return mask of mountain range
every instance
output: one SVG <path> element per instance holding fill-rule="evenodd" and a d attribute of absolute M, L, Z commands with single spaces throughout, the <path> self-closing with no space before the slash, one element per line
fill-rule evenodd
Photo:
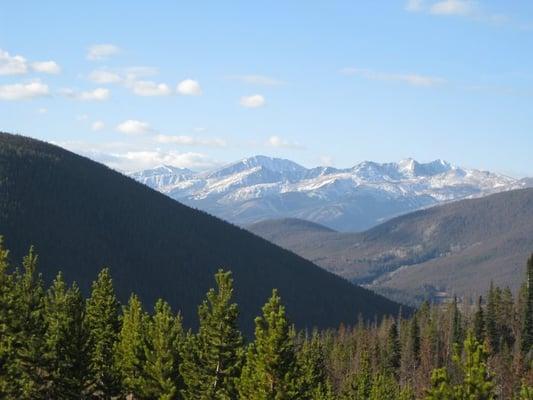
<path fill-rule="evenodd" d="M 424 299 L 444 299 L 455 295 L 470 297 L 483 293 L 491 283 L 516 290 L 523 280 L 525 272 L 525 260 L 533 251 L 533 189 L 523 189 L 499 193 L 480 198 L 458 201 L 414 212 L 392 219 L 369 230 L 359 233 L 341 233 L 311 222 L 294 219 L 273 220 L 256 223 L 247 228 L 253 232 L 310 260 L 328 270 L 359 284 L 363 284 L 378 292 L 400 301 L 414 303 Z"/>
<path fill-rule="evenodd" d="M 380 163 L 365 161 L 351 168 L 341 169 L 330 167 L 307 168 L 288 160 L 259 156 L 253 156 L 208 172 L 196 173 L 187 169 L 164 166 L 129 174 L 135 179 L 183 203 L 240 225 L 246 225 L 268 219 L 295 218 L 316 222 L 339 231 L 351 232 L 362 231 L 394 217 L 416 210 L 461 199 L 484 196 L 493 193 L 531 186 L 531 181 L 515 179 L 501 174 L 459 167 L 442 160 L 424 163 L 409 159 L 393 163 Z"/>
<path fill-rule="evenodd" d="M 61 269 L 67 282 L 76 280 L 85 294 L 103 266 L 110 268 L 118 296 L 124 303 L 133 290 L 148 308 L 159 298 L 164 298 L 177 310 L 181 310 L 185 326 L 195 326 L 198 306 L 209 288 L 214 286 L 213 274 L 220 268 L 232 270 L 235 282 L 235 298 L 241 312 L 240 323 L 244 331 L 251 335 L 254 319 L 274 287 L 278 289 L 292 321 L 299 327 L 337 327 L 341 322 L 353 323 L 359 314 L 368 319 L 398 313 L 399 305 L 328 272 L 300 257 L 240 228 L 200 211 L 188 207 L 121 174 L 93 161 L 50 144 L 21 136 L 0 132 L 0 230 L 13 261 L 19 261 L 33 244 L 40 259 L 39 269 L 48 283 Z"/>

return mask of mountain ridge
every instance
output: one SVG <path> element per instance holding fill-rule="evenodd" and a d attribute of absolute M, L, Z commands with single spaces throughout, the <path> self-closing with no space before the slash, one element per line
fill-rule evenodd
<path fill-rule="evenodd" d="M 395 218 L 361 233 L 328 232 L 317 228 L 305 229 L 305 224 L 280 221 L 265 221 L 247 226 L 250 231 L 298 254 L 337 274 L 360 284 L 365 284 L 381 293 L 386 293 L 399 300 L 419 298 L 439 292 L 470 296 L 473 292 L 482 293 L 492 280 L 496 284 L 517 289 L 525 267 L 523 260 L 533 252 L 533 189 L 522 189 L 493 194 L 482 198 L 462 200 L 417 211 Z M 394 297 L 394 291 L 401 292 L 403 297 Z"/>
<path fill-rule="evenodd" d="M 135 179 L 190 206 L 200 209 L 236 224 L 245 225 L 267 219 L 296 218 L 312 221 L 340 231 L 362 231 L 384 221 L 415 210 L 466 198 L 479 197 L 501 191 L 523 188 L 531 184 L 528 179 L 519 180 L 501 174 L 459 167 L 440 159 L 423 164 L 411 158 L 389 163 L 364 161 L 349 168 L 320 167 L 306 168 L 289 160 L 263 156 L 253 156 L 223 166 L 212 171 L 187 175 L 175 174 L 173 179 L 143 172 L 129 174 Z"/>
<path fill-rule="evenodd" d="M 315 265 L 244 230 L 200 211 L 188 207 L 100 164 L 51 144 L 20 136 L 0 132 L 0 234 L 4 235 L 6 247 L 10 249 L 13 260 L 18 261 L 33 244 L 40 258 L 40 268 L 46 281 L 50 281 L 61 268 L 67 281 L 76 281 L 86 294 L 101 267 L 110 266 L 118 296 L 124 303 L 133 290 L 149 308 L 159 297 L 166 299 L 175 309 L 181 309 L 186 326 L 195 326 L 198 307 L 208 289 L 214 285 L 213 274 L 220 268 L 231 269 L 236 283 L 235 297 L 241 311 L 240 324 L 247 333 L 251 333 L 253 321 L 274 287 L 278 288 L 293 322 L 299 327 L 335 327 L 342 323 L 354 322 L 360 312 L 367 318 L 397 313 L 399 305 L 324 271 Z"/>

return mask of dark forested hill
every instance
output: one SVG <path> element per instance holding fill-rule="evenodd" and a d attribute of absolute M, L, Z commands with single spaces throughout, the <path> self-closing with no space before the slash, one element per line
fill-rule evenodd
<path fill-rule="evenodd" d="M 119 297 L 123 300 L 134 290 L 148 306 L 158 297 L 164 298 L 183 313 L 185 324 L 195 325 L 196 308 L 208 288 L 214 286 L 213 273 L 221 267 L 234 272 L 236 299 L 242 313 L 243 326 L 247 330 L 274 287 L 278 288 L 292 320 L 299 326 L 336 326 L 341 322 L 354 322 L 359 313 L 367 317 L 397 312 L 398 305 L 329 273 L 299 257 L 239 228 L 204 213 L 185 206 L 104 166 L 55 146 L 25 137 L 0 133 L 0 234 L 4 236 L 13 260 L 18 260 L 33 244 L 40 256 L 40 268 L 46 280 L 50 280 L 61 269 L 67 280 L 76 280 L 85 291 L 103 266 L 110 266 Z"/>
<path fill-rule="evenodd" d="M 327 269 L 355 282 L 370 284 L 381 292 L 404 299 L 428 295 L 471 295 L 482 292 L 492 281 L 501 286 L 509 286 L 516 289 L 521 281 L 525 266 L 523 261 L 533 250 L 533 189 L 524 189 L 491 195 L 483 198 L 460 201 L 415 212 L 391 220 L 363 233 L 343 233 L 321 230 L 314 226 L 306 230 L 305 224 L 280 220 L 257 223 L 249 227 L 251 231 L 304 257 Z"/>

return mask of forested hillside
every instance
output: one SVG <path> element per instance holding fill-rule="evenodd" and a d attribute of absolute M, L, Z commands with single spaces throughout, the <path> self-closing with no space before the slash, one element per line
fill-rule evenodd
<path fill-rule="evenodd" d="M 196 308 L 207 289 L 213 285 L 213 273 L 220 268 L 232 269 L 237 286 L 235 298 L 241 310 L 240 322 L 247 333 L 251 333 L 253 318 L 274 287 L 278 289 L 286 303 L 288 313 L 298 327 L 336 327 L 340 322 L 351 323 L 361 314 L 367 318 L 397 313 L 398 305 L 320 269 L 311 263 L 256 236 L 202 212 L 187 207 L 147 187 L 104 166 L 55 146 L 25 137 L 0 133 L 0 234 L 5 236 L 6 245 L 11 249 L 13 259 L 19 259 L 33 244 L 40 255 L 40 268 L 46 282 L 50 282 L 58 271 L 62 269 L 66 282 L 77 281 L 83 293 L 88 293 L 90 283 L 102 267 L 109 267 L 114 277 L 118 298 L 124 302 L 133 290 L 149 308 L 160 297 L 164 298 L 175 308 L 181 310 L 185 326 L 196 325 Z"/>
<path fill-rule="evenodd" d="M 474 296 L 484 291 L 492 281 L 500 285 L 508 285 L 514 290 L 518 289 L 524 269 L 522 260 L 533 250 L 533 189 L 524 189 L 495 194 L 479 199 L 464 200 L 411 213 L 391 220 L 362 233 L 347 233 L 333 232 L 296 220 L 266 221 L 249 226 L 250 231 L 298 254 L 332 272 L 360 284 L 370 284 L 373 288 L 403 301 L 444 296 Z"/>
<path fill-rule="evenodd" d="M 77 285 L 68 286 L 60 272 L 48 288 L 43 283 L 37 270 L 37 257 L 31 251 L 17 268 L 7 262 L 7 252 L 0 246 L 0 399 L 60 399 L 295 400 L 531 400 L 533 396 L 533 255 L 529 258 L 527 280 L 515 298 L 508 288 L 491 287 L 485 298 L 480 297 L 476 305 L 456 302 L 435 306 L 425 303 L 410 319 L 401 314 L 372 322 L 359 321 L 354 327 L 341 325 L 338 330 L 295 331 L 286 313 L 283 301 L 274 288 L 256 319 L 253 340 L 245 340 L 237 325 L 239 306 L 234 303 L 234 284 L 231 272 L 219 270 L 216 274 L 214 288 L 209 290 L 198 308 L 199 328 L 194 330 L 184 330 L 181 316 L 163 298 L 147 310 L 137 295 L 131 294 L 128 303 L 121 308 L 115 294 L 112 277 L 106 268 L 94 279 L 88 299 L 84 299 Z"/>

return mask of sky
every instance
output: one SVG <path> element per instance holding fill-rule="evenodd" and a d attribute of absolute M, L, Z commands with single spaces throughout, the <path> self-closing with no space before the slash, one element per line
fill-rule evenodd
<path fill-rule="evenodd" d="M 329 165 L 346 168 L 365 160 L 388 162 L 411 157 L 423 162 L 440 158 L 461 166 L 494 171 L 517 177 L 533 176 L 533 1 L 409 0 L 365 1 L 187 1 L 19 1 L 3 2 L 0 8 L 0 129 L 52 142 L 126 172 L 164 164 L 202 170 L 257 154 L 291 159 L 306 166 Z"/>

